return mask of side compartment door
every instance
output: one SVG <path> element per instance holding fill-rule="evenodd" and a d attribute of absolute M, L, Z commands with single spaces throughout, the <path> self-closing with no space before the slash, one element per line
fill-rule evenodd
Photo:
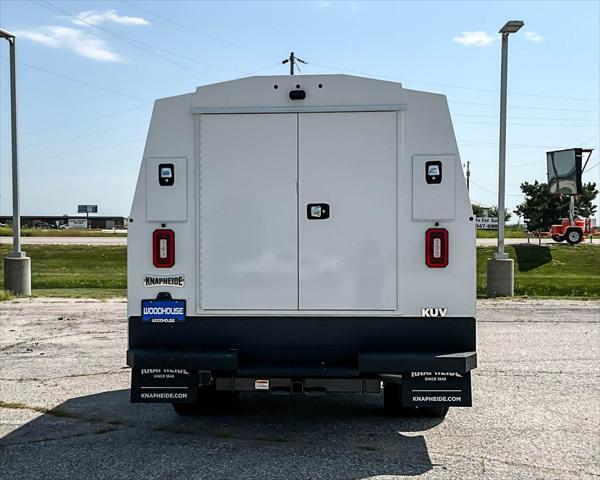
<path fill-rule="evenodd" d="M 297 114 L 215 114 L 202 116 L 200 122 L 200 145 L 199 240 L 200 262 L 199 303 L 203 309 L 298 309 L 297 254 Z"/>
<path fill-rule="evenodd" d="M 355 113 L 308 113 L 299 115 L 299 308 L 306 310 L 395 310 L 397 302 L 396 209 L 396 184 L 397 116 L 395 112 L 359 112 Z"/>

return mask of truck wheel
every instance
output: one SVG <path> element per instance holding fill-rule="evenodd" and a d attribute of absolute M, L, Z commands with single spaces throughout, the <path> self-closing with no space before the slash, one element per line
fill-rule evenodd
<path fill-rule="evenodd" d="M 237 407 L 239 399 L 239 392 L 217 391 L 214 386 L 204 386 L 199 387 L 197 403 L 173 403 L 172 406 L 177 413 L 183 415 L 191 415 L 205 413 L 227 413 L 233 411 Z"/>
<path fill-rule="evenodd" d="M 410 407 L 403 407 L 401 403 L 402 397 L 402 385 L 398 383 L 392 383 L 386 382 L 384 385 L 384 411 L 386 415 L 393 416 L 411 416 L 412 410 Z"/>
<path fill-rule="evenodd" d="M 386 414 L 390 416 L 432 418 L 444 418 L 449 410 L 449 406 L 417 407 L 412 407 L 402 406 L 401 402 L 402 398 L 402 385 L 397 383 L 384 383 L 384 410 Z"/>
<path fill-rule="evenodd" d="M 172 403 L 172 406 L 176 413 L 180 415 L 193 415 L 201 412 L 197 403 Z"/>
<path fill-rule="evenodd" d="M 580 243 L 583 239 L 583 234 L 581 230 L 576 228 L 572 228 L 574 229 L 568 229 L 565 236 L 566 241 L 570 244 L 574 245 Z"/>
<path fill-rule="evenodd" d="M 556 235 L 552 235 L 552 238 L 554 241 L 559 243 L 564 241 L 565 240 L 564 236 L 555 234 Z"/>
<path fill-rule="evenodd" d="M 449 406 L 434 406 L 432 407 L 417 407 L 417 416 L 423 417 L 436 418 L 445 418 L 445 417 L 449 410 Z"/>

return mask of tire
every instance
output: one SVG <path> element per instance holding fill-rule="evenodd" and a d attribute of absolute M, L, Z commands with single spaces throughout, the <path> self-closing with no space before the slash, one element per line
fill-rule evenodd
<path fill-rule="evenodd" d="M 565 239 L 565 237 L 564 236 L 555 234 L 556 235 L 552 235 L 552 238 L 554 241 L 559 243 L 564 241 Z"/>
<path fill-rule="evenodd" d="M 449 410 L 449 406 L 435 406 L 431 407 L 417 407 L 418 413 L 417 411 L 417 416 L 423 417 L 434 418 L 445 418 Z"/>
<path fill-rule="evenodd" d="M 575 245 L 579 243 L 583 240 L 583 234 L 581 230 L 577 228 L 567 229 L 565 236 L 565 240 L 570 244 Z"/>
<path fill-rule="evenodd" d="M 384 385 L 384 411 L 387 416 L 411 416 L 411 408 L 402 406 L 401 402 L 402 398 L 402 385 L 399 383 L 392 383 L 386 382 Z"/>
<path fill-rule="evenodd" d="M 229 413 L 233 411 L 237 408 L 239 400 L 239 392 L 221 391 L 217 391 L 214 385 L 199 387 L 197 403 L 171 403 L 176 413 L 183 415 L 193 415 L 205 413 Z"/>
<path fill-rule="evenodd" d="M 387 416 L 402 417 L 438 418 L 444 418 L 448 412 L 449 406 L 420 407 L 412 407 L 402 406 L 402 385 L 398 383 L 392 383 L 386 382 L 384 385 L 384 411 Z"/>
<path fill-rule="evenodd" d="M 200 413 L 200 411 L 197 403 L 172 403 L 172 406 L 176 413 L 180 415 L 192 415 Z"/>

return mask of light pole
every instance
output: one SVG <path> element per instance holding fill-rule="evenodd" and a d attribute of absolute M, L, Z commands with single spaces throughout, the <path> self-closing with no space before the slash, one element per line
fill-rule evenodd
<path fill-rule="evenodd" d="M 11 99 L 11 136 L 12 158 L 12 195 L 13 217 L 13 249 L 4 260 L 4 289 L 16 294 L 31 295 L 31 265 L 30 260 L 21 249 L 19 194 L 18 155 L 17 118 L 16 51 L 16 38 L 12 33 L 0 28 L 0 37 L 5 39 L 9 42 L 10 54 L 10 77 Z"/>
<path fill-rule="evenodd" d="M 492 259 L 488 260 L 488 275 L 487 296 L 514 296 L 514 263 L 505 252 L 504 244 L 505 234 L 505 182 L 506 160 L 506 120 L 507 98 L 507 80 L 508 38 L 511 33 L 515 33 L 523 27 L 524 21 L 514 20 L 506 23 L 499 31 L 502 36 L 501 61 L 500 119 L 499 138 L 499 177 L 498 200 L 498 238 L 497 251 Z"/>

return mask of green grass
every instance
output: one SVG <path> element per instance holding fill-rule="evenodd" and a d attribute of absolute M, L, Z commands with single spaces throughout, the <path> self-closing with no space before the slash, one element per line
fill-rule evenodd
<path fill-rule="evenodd" d="M 487 230 L 477 229 L 476 233 L 477 238 L 498 238 L 498 230 Z M 526 232 L 523 230 L 517 230 L 505 229 L 505 238 L 526 238 Z"/>
<path fill-rule="evenodd" d="M 34 296 L 70 297 L 75 298 L 104 298 L 126 296 L 126 246 L 44 245 L 26 245 L 25 250 L 32 259 L 32 287 Z M 544 297 L 600 298 L 600 247 L 586 244 L 571 246 L 564 244 L 552 244 L 540 246 L 532 244 L 506 246 L 506 251 L 515 261 L 515 294 L 519 296 Z M 480 296 L 485 295 L 487 259 L 493 255 L 495 247 L 478 247 L 477 252 L 477 291 Z M 2 289 L 2 262 L 0 262 L 0 300 L 10 298 Z M 0 256 L 5 256 L 10 249 L 10 245 L 0 245 Z"/>
<path fill-rule="evenodd" d="M 127 297 L 127 292 L 126 288 L 45 288 L 43 289 L 32 289 L 32 297 L 39 297 L 64 298 L 83 298 L 106 299 L 118 297 Z"/>
<path fill-rule="evenodd" d="M 124 296 L 126 292 L 126 246 L 50 245 L 26 245 L 24 249 L 32 262 L 32 288 L 34 296 L 56 296 L 104 298 L 116 296 Z M 5 256 L 10 249 L 10 245 L 0 245 L 0 256 Z M 0 273 L 4 267 L 0 265 Z M 0 287 L 3 281 L 0 277 Z"/>
<path fill-rule="evenodd" d="M 13 296 L 11 293 L 4 290 L 0 290 L 0 302 L 3 301 L 9 300 L 13 298 Z"/>
<path fill-rule="evenodd" d="M 25 228 L 21 228 L 21 235 L 24 237 L 127 237 L 126 233 L 120 233 L 104 232 L 100 230 L 88 229 L 47 229 Z M 0 227 L 0 236 L 7 237 L 12 237 L 12 227 Z"/>
<path fill-rule="evenodd" d="M 591 245 L 583 244 L 572 246 L 564 244 L 550 244 L 541 246 L 530 244 L 505 246 L 505 250 L 515 261 L 515 295 L 520 296 L 541 297 L 600 298 L 600 247 Z M 477 290 L 479 296 L 485 296 L 487 259 L 493 257 L 495 247 L 478 247 L 477 252 Z"/>

